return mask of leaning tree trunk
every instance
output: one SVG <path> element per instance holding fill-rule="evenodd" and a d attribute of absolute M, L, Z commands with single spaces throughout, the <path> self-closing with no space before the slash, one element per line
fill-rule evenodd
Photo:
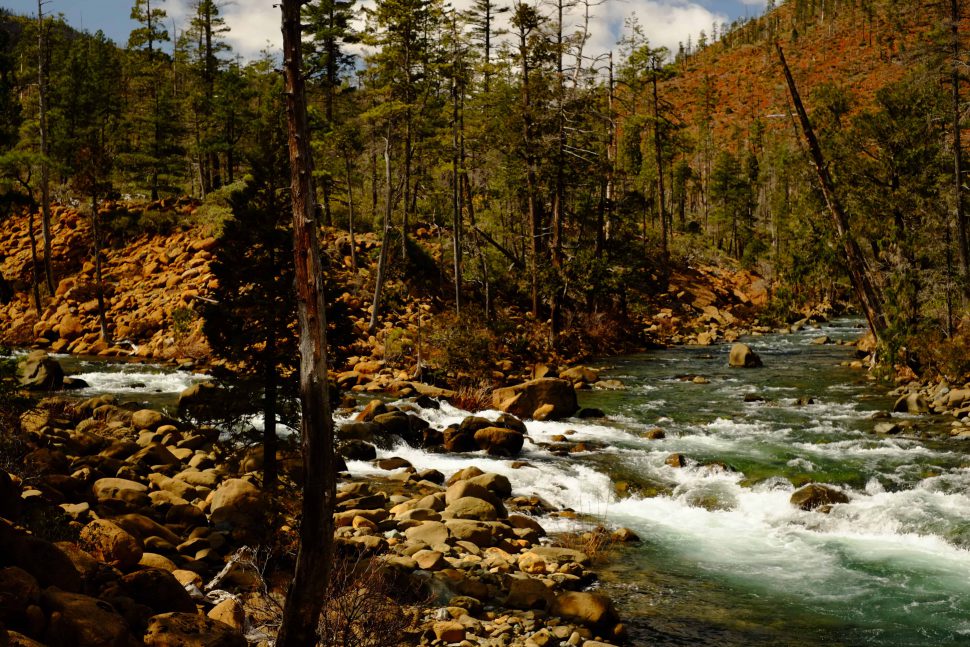
<path fill-rule="evenodd" d="M 377 326 L 390 248 L 389 234 L 391 229 L 391 214 L 393 206 L 393 189 L 391 183 L 390 142 L 389 132 L 385 140 L 385 150 L 384 154 L 386 183 L 386 196 L 383 227 L 381 249 L 378 264 L 374 296 L 372 304 L 371 316 L 368 329 L 369 334 L 374 334 Z"/>
<path fill-rule="evenodd" d="M 817 139 L 780 45 L 776 44 L 776 48 L 799 120 L 817 173 L 823 195 L 832 219 L 839 241 L 842 245 L 851 282 L 874 336 L 879 339 L 887 327 L 882 301 L 867 262 L 857 242 L 849 232 L 848 218 L 835 191 L 835 187 Z"/>
<path fill-rule="evenodd" d="M 110 337 L 107 330 L 105 296 L 102 270 L 100 226 L 98 210 L 98 201 L 96 192 L 92 192 L 92 230 L 94 243 L 96 281 L 96 289 L 98 308 L 98 314 L 101 340 L 110 343 Z"/>
<path fill-rule="evenodd" d="M 294 577 L 286 598 L 282 622 L 276 644 L 280 647 L 308 647 L 317 643 L 317 628 L 331 571 L 333 552 L 333 510 L 336 490 L 332 422 L 328 393 L 326 327 L 322 267 L 312 203 L 310 143 L 302 65 L 301 40 L 301 0 L 281 0 L 284 55 L 284 71 L 293 218 L 294 253 L 300 348 L 300 389 L 302 449 L 305 475 L 300 528 L 300 541 Z"/>

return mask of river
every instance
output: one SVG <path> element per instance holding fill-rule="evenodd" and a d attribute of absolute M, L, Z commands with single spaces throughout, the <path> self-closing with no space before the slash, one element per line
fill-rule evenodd
<path fill-rule="evenodd" d="M 822 333 L 838 341 L 859 337 L 857 322 L 847 321 L 789 335 L 768 335 L 745 340 L 763 357 L 764 369 L 728 369 L 727 346 L 670 349 L 603 361 L 604 376 L 624 381 L 625 391 L 581 391 L 580 404 L 604 409 L 609 419 L 527 423 L 531 439 L 520 458 L 526 466 L 478 454 L 456 455 L 431 454 L 402 444 L 378 456 L 401 456 L 420 469 L 435 468 L 449 474 L 471 464 L 509 476 L 516 494 L 535 494 L 560 507 L 570 507 L 595 522 L 632 528 L 643 540 L 638 546 L 617 548 L 609 565 L 602 567 L 601 587 L 616 599 L 635 645 L 970 645 L 970 466 L 964 445 L 906 436 L 874 436 L 872 414 L 892 407 L 884 387 L 867 381 L 862 371 L 838 365 L 854 357 L 849 346 L 811 344 Z M 834 506 L 829 514 L 802 511 L 788 503 L 792 490 L 809 481 L 836 484 L 848 494 L 851 502 Z M 140 392 L 131 382 L 166 391 L 198 379 L 185 374 L 159 378 L 144 367 L 129 370 L 138 378 L 103 377 L 101 382 L 128 381 L 105 390 Z M 560 434 L 591 444 L 594 450 L 560 457 L 547 447 Z M 420 413 L 439 429 L 468 415 L 446 404 Z M 381 473 L 369 463 L 351 461 L 348 468 L 357 475 Z M 687 467 L 672 467 L 664 461 L 675 451 L 688 457 Z M 548 529 L 566 530 L 574 520 L 541 519 Z M 649 440 L 645 432 L 660 427 L 665 438 Z M 693 374 L 706 377 L 708 385 L 682 379 Z M 764 400 L 745 401 L 749 393 Z"/>

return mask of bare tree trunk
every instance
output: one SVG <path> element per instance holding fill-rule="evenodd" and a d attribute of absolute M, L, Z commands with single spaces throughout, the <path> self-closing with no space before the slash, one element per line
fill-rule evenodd
<path fill-rule="evenodd" d="M 837 195 L 820 147 L 798 92 L 796 84 L 786 61 L 782 48 L 776 43 L 776 48 L 800 123 L 814 163 L 822 191 L 838 237 L 846 257 L 846 263 L 852 285 L 874 336 L 879 339 L 887 326 L 881 298 L 872 277 L 870 268 L 856 241 L 849 232 L 848 219 Z"/>
<path fill-rule="evenodd" d="M 276 454 L 278 442 L 276 428 L 278 389 L 278 376 L 275 363 L 277 350 L 276 335 L 277 320 L 273 315 L 266 328 L 270 331 L 265 341 L 263 367 L 264 376 L 263 439 L 263 490 L 268 493 L 272 493 L 276 488 L 278 477 Z"/>
<path fill-rule="evenodd" d="M 351 160 L 349 152 L 345 152 L 344 157 L 348 196 L 348 208 L 349 210 L 348 223 L 351 251 L 351 262 L 353 271 L 356 273 L 358 268 L 357 263 L 355 231 L 354 227 L 355 223 L 355 205 L 353 193 L 352 172 Z"/>
<path fill-rule="evenodd" d="M 452 76 L 452 143 L 453 147 L 452 156 L 452 197 L 453 219 L 452 225 L 453 241 L 453 263 L 456 316 L 461 314 L 461 287 L 462 281 L 461 258 L 461 218 L 462 212 L 460 178 L 460 142 L 459 101 L 459 86 L 457 76 L 459 72 L 455 71 Z M 457 24 L 453 28 L 457 33 Z M 459 58 L 456 50 L 455 59 Z"/>
<path fill-rule="evenodd" d="M 371 317 L 368 330 L 372 335 L 376 330 L 385 276 L 390 244 L 389 235 L 391 228 L 391 215 L 393 204 L 393 191 L 391 179 L 390 144 L 390 139 L 388 135 L 385 139 L 385 149 L 384 153 L 386 184 L 386 197 L 381 248 L 378 265 L 374 298 L 372 304 Z"/>
<path fill-rule="evenodd" d="M 34 211 L 31 207 L 28 217 L 28 232 L 31 252 L 32 272 L 31 282 L 32 284 L 32 292 L 35 308 L 39 319 L 41 312 L 41 300 L 39 287 L 41 270 L 37 252 L 37 247 L 35 235 L 35 216 Z"/>
<path fill-rule="evenodd" d="M 100 338 L 106 342 L 110 342 L 110 337 L 107 330 L 106 316 L 105 311 L 106 311 L 102 270 L 100 228 L 97 194 L 92 191 L 92 215 L 92 231 L 94 244 L 96 282 L 96 288 L 98 307 L 98 313 L 100 332 Z"/>
<path fill-rule="evenodd" d="M 40 149 L 41 155 L 41 181 L 42 233 L 44 252 L 44 271 L 46 284 L 50 295 L 55 294 L 52 268 L 50 190 L 49 149 L 47 115 L 47 61 L 48 55 L 43 10 L 44 0 L 38 0 L 38 24 L 39 52 L 38 77 Z"/>
<path fill-rule="evenodd" d="M 669 260 L 669 245 L 668 240 L 669 236 L 665 206 L 665 191 L 663 165 L 661 121 L 659 110 L 658 78 L 659 70 L 658 62 L 655 57 L 652 62 L 652 93 L 654 116 L 654 137 L 655 159 L 657 177 L 658 205 L 658 215 L 660 220 L 662 259 L 665 273 Z"/>
<path fill-rule="evenodd" d="M 960 13 L 958 0 L 951 0 L 951 30 L 952 38 L 951 65 L 953 140 L 954 189 L 961 281 L 961 290 L 965 295 L 970 293 L 970 250 L 968 244 L 966 209 L 963 186 L 963 175 L 961 118 L 960 69 L 962 62 L 960 58 L 960 36 L 959 31 Z"/>
<path fill-rule="evenodd" d="M 293 217 L 294 255 L 300 340 L 300 389 L 302 450 L 305 478 L 303 491 L 299 549 L 293 581 L 287 593 L 282 622 L 276 643 L 277 647 L 305 647 L 316 644 L 318 623 L 330 575 L 333 556 L 333 514 L 336 491 L 332 421 L 327 380 L 326 314 L 324 301 L 323 274 L 312 201 L 310 142 L 302 65 L 301 38 L 301 0 L 281 0 L 284 70 Z"/>

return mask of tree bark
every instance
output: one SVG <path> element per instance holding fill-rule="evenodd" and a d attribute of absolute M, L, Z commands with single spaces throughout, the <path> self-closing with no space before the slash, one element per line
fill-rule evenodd
<path fill-rule="evenodd" d="M 375 291 L 368 330 L 371 335 L 376 331 L 379 312 L 390 246 L 389 235 L 391 228 L 391 215 L 393 204 L 393 193 L 391 173 L 390 150 L 390 140 L 389 135 L 385 140 L 385 149 L 384 153 L 385 167 L 386 196 L 383 228 L 381 250 L 378 263 L 377 274 L 375 282 Z"/>
<path fill-rule="evenodd" d="M 959 33 L 960 13 L 958 0 L 951 0 L 951 57 L 952 111 L 953 142 L 954 192 L 958 240 L 958 247 L 961 275 L 961 291 L 966 295 L 970 295 L 970 250 L 968 244 L 966 209 L 963 186 L 963 162 L 961 120 L 960 70 L 962 62 L 960 58 L 960 37 Z"/>
<path fill-rule="evenodd" d="M 799 120 L 814 164 L 824 198 L 833 221 L 837 236 L 846 257 L 846 263 L 852 285 L 874 336 L 879 339 L 887 327 L 882 301 L 872 277 L 870 268 L 856 241 L 849 232 L 848 218 L 835 191 L 835 187 L 817 139 L 799 95 L 796 84 L 787 63 L 781 46 L 776 43 L 776 48 Z"/>
<path fill-rule="evenodd" d="M 97 194 L 92 191 L 92 231 L 94 244 L 96 282 L 96 288 L 98 307 L 98 314 L 101 340 L 110 343 L 110 337 L 107 330 L 105 298 L 104 293 L 104 285 L 102 271 L 100 229 Z"/>
<path fill-rule="evenodd" d="M 305 475 L 300 532 L 300 542 L 293 581 L 287 594 L 280 631 L 276 643 L 278 647 L 308 647 L 316 644 L 319 618 L 328 586 L 333 555 L 333 513 L 336 490 L 332 425 L 327 379 L 326 314 L 324 304 L 323 274 L 312 201 L 310 143 L 302 65 L 301 38 L 301 0 L 281 0 L 284 70 L 293 217 L 294 254 L 300 346 L 300 387 L 302 450 Z"/>
<path fill-rule="evenodd" d="M 52 268 L 50 190 L 49 148 L 47 118 L 47 63 L 48 53 L 46 45 L 43 6 L 43 0 L 38 0 L 38 37 L 39 41 L 38 82 L 39 106 L 39 126 L 41 157 L 41 178 L 42 234 L 44 254 L 43 260 L 45 279 L 49 295 L 54 296 L 54 285 Z"/>

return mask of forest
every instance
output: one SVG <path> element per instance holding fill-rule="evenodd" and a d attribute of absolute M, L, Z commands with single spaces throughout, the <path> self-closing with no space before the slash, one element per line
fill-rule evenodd
<path fill-rule="evenodd" d="M 959 0 L 767 0 L 763 15 L 685 35 L 675 51 L 650 42 L 648 27 L 631 14 L 612 51 L 593 51 L 598 0 L 475 0 L 462 12 L 441 0 L 282 0 L 283 49 L 247 59 L 229 45 L 228 0 L 192 0 L 186 21 L 172 21 L 160 0 L 132 0 L 130 37 L 122 44 L 48 14 L 18 15 L 0 7 L 0 344 L 0 440 L 0 642 L 55 645 L 507 646 L 943 644 L 966 634 L 970 498 L 964 442 L 970 438 L 970 256 L 964 159 L 970 6 Z"/>
<path fill-rule="evenodd" d="M 591 3 L 569 2 L 538 6 L 480 0 L 463 13 L 436 2 L 401 0 L 363 10 L 352 2 L 311 2 L 304 7 L 306 69 L 316 197 L 322 223 L 354 236 L 373 231 L 384 241 L 377 277 L 356 275 L 357 289 L 373 290 L 387 272 L 408 274 L 421 253 L 409 243 L 416 229 L 434 230 L 441 241 L 438 275 L 448 274 L 454 310 L 473 308 L 491 321 L 502 299 L 544 323 L 544 349 L 555 350 L 563 329 L 582 327 L 592 314 L 624 312 L 647 294 L 663 293 L 671 264 L 707 263 L 748 267 L 769 279 L 777 317 L 820 302 L 850 303 L 849 277 L 772 48 L 779 42 L 806 72 L 803 91 L 853 237 L 865 242 L 862 257 L 886 310 L 879 337 L 896 348 L 953 337 L 964 313 L 967 260 L 961 153 L 963 27 L 958 3 L 923 12 L 916 2 L 805 0 L 769 6 L 764 17 L 711 27 L 673 52 L 653 47 L 633 16 L 613 52 L 593 57 L 588 51 Z M 1 184 L 6 212 L 55 199 L 102 212 L 100 230 L 177 227 L 178 217 L 147 209 L 139 219 L 112 217 L 104 201 L 150 201 L 187 195 L 223 208 L 200 210 L 219 226 L 231 194 L 251 179 L 280 187 L 283 125 L 278 53 L 245 62 L 229 48 L 219 1 L 194 2 L 191 20 L 170 33 L 165 11 L 145 0 L 131 7 L 138 26 L 121 46 L 96 33 L 78 32 L 59 19 L 3 15 Z M 865 69 L 823 80 L 815 73 L 841 56 Z M 44 245 L 38 289 L 54 290 Z M 911 361 L 935 362 L 930 344 Z M 43 210 L 41 228 L 47 232 L 50 210 Z"/>

